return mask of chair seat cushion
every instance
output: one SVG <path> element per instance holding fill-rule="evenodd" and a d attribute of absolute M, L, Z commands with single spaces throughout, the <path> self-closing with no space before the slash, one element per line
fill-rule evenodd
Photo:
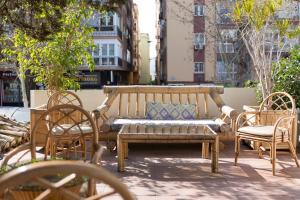
<path fill-rule="evenodd" d="M 209 125 L 214 131 L 219 132 L 220 132 L 220 125 L 216 122 L 213 120 L 204 119 L 202 120 L 158 120 L 140 119 L 116 119 L 112 121 L 108 125 L 112 131 L 119 131 L 123 125 Z"/>
<path fill-rule="evenodd" d="M 65 133 L 74 134 L 79 134 L 84 133 L 82 134 L 92 133 L 93 131 L 92 127 L 88 125 L 84 124 L 76 125 L 74 126 L 74 124 L 61 124 L 63 125 L 56 126 L 52 128 L 52 134 L 55 135 L 62 135 L 65 131 Z M 72 125 L 73 127 L 71 127 Z"/>
<path fill-rule="evenodd" d="M 273 135 L 274 127 L 275 126 L 244 126 L 246 127 L 242 127 L 238 129 L 238 132 L 245 133 L 253 135 L 264 136 L 268 137 Z"/>

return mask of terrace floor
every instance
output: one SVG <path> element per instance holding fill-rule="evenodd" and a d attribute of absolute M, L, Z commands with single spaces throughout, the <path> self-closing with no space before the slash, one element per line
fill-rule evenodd
<path fill-rule="evenodd" d="M 219 167 L 219 173 L 211 173 L 210 160 L 201 159 L 201 148 L 196 145 L 173 145 L 169 144 L 161 145 L 129 145 L 129 157 L 126 163 L 125 172 L 121 173 L 117 172 L 117 163 L 116 152 L 112 152 L 106 151 L 103 157 L 103 166 L 122 180 L 137 197 L 137 199 L 146 200 L 164 200 L 209 199 L 220 199 L 224 200 L 229 199 L 244 199 L 248 200 L 257 199 L 263 200 L 268 199 L 299 199 L 300 193 L 300 168 L 297 168 L 294 162 L 287 151 L 278 151 L 278 158 L 276 166 L 276 176 L 272 176 L 272 172 L 268 152 L 265 153 L 263 159 L 258 159 L 257 153 L 244 145 L 242 145 L 238 166 L 234 166 L 234 142 L 227 142 L 224 149 L 220 152 Z M 97 189 L 101 191 L 107 191 L 110 189 L 102 185 L 97 185 Z M 116 196 L 111 199 L 119 199 Z"/>

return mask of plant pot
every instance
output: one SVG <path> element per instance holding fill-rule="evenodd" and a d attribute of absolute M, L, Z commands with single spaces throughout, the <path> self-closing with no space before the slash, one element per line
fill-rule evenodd
<path fill-rule="evenodd" d="M 27 185 L 25 186 L 21 186 L 10 190 L 10 193 L 13 199 L 18 200 L 20 199 L 25 200 L 30 200 L 34 199 L 43 192 L 48 188 L 46 188 L 32 183 L 32 185 L 25 184 Z M 76 179 L 75 182 L 68 183 L 63 187 L 69 190 L 70 192 L 79 194 L 80 192 L 81 187 L 84 182 L 84 180 L 80 178 L 82 180 L 79 180 L 75 178 Z M 72 200 L 56 192 L 54 192 L 46 199 L 49 200 Z"/>

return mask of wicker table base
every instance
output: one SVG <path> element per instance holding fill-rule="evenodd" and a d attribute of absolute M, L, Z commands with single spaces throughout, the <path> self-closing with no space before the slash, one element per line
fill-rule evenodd
<path fill-rule="evenodd" d="M 219 137 L 212 129 L 207 126 L 198 126 L 194 125 L 184 126 L 174 126 L 154 125 L 156 126 L 148 125 L 124 125 L 121 129 L 118 135 L 117 141 L 118 155 L 118 170 L 123 173 L 125 165 L 124 159 L 128 157 L 128 143 L 203 143 L 202 147 L 202 157 L 207 157 L 209 144 L 211 144 L 211 169 L 214 173 L 218 172 L 219 143 Z"/>

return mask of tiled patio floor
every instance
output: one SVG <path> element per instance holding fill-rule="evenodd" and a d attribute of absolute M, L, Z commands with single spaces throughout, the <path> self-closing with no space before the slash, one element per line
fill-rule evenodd
<path fill-rule="evenodd" d="M 126 172 L 121 173 L 117 172 L 117 165 L 116 152 L 106 152 L 103 157 L 103 166 L 121 179 L 137 197 L 137 199 L 145 200 L 149 199 L 156 200 L 165 200 L 206 199 L 244 199 L 248 200 L 257 199 L 263 200 L 268 199 L 300 199 L 300 168 L 297 168 L 294 162 L 287 151 L 280 151 L 278 154 L 276 176 L 272 176 L 271 165 L 269 159 L 268 153 L 266 153 L 263 159 L 258 159 L 257 153 L 243 145 L 238 166 L 234 166 L 234 143 L 225 143 L 225 147 L 220 154 L 219 165 L 219 173 L 215 174 L 211 173 L 210 160 L 201 159 L 201 148 L 196 145 L 139 145 L 129 146 L 129 157 L 126 163 Z M 98 190 L 105 191 L 110 189 L 98 185 Z"/>

